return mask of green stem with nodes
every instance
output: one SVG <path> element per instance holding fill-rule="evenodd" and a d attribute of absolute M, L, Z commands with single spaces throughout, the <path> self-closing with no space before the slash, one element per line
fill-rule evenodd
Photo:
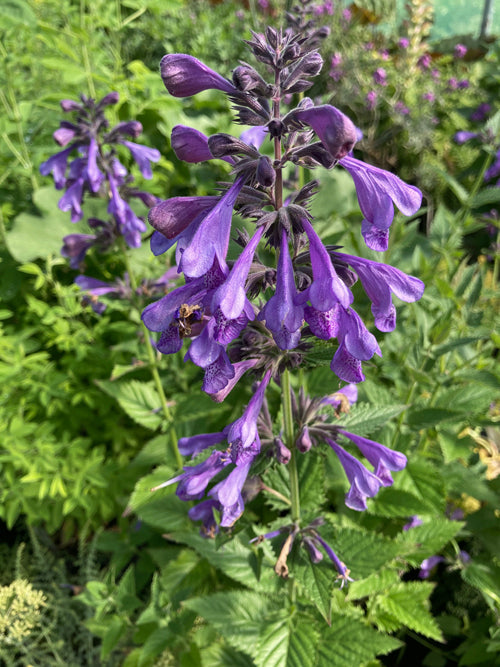
<path fill-rule="evenodd" d="M 173 422 L 173 417 L 169 407 L 167 401 L 159 373 L 156 353 L 150 339 L 150 332 L 141 319 L 141 327 L 147 354 L 149 367 L 160 401 L 162 411 L 167 425 L 170 438 L 172 452 L 174 455 L 178 468 L 182 468 L 183 464 L 182 458 L 178 449 L 178 440 Z M 120 239 L 123 253 L 126 265 L 126 269 L 129 277 L 130 285 L 135 294 L 137 287 L 137 281 L 133 270 L 130 263 L 128 253 L 123 240 L 124 239 Z"/>

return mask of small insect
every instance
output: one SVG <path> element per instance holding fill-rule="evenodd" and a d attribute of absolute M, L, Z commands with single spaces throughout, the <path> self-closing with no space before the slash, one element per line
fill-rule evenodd
<path fill-rule="evenodd" d="M 198 305 L 183 304 L 179 307 L 177 321 L 178 321 L 179 333 L 182 338 L 190 336 L 192 331 L 192 324 L 201 319 L 202 315 L 201 307 Z"/>

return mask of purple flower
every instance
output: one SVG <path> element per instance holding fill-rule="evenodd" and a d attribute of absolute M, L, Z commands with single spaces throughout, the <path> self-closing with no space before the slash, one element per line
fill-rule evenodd
<path fill-rule="evenodd" d="M 435 100 L 435 95 L 432 91 L 428 91 L 428 92 L 423 93 L 422 98 L 430 102 L 434 102 Z"/>
<path fill-rule="evenodd" d="M 399 114 L 405 116 L 405 115 L 409 115 L 410 111 L 410 109 L 402 102 L 398 100 L 395 104 L 394 106 L 394 110 Z"/>
<path fill-rule="evenodd" d="M 418 66 L 422 69 L 427 69 L 430 67 L 432 60 L 430 54 L 423 54 L 418 60 Z"/>
<path fill-rule="evenodd" d="M 487 181 L 495 178 L 500 175 L 500 151 L 497 151 L 495 160 L 493 163 L 486 171 L 484 175 L 484 180 Z"/>
<path fill-rule="evenodd" d="M 457 59 L 463 59 L 465 56 L 467 52 L 467 47 L 462 44 L 456 44 L 454 48 L 454 57 Z"/>
<path fill-rule="evenodd" d="M 210 499 L 211 500 L 205 500 L 191 508 L 188 513 L 189 518 L 194 521 L 202 521 L 202 526 L 199 533 L 204 537 L 214 537 L 219 531 L 219 526 L 218 526 L 214 516 L 214 509 L 220 511 L 221 507 L 218 501 Z"/>
<path fill-rule="evenodd" d="M 92 136 L 87 149 L 87 165 L 86 169 L 87 181 L 90 187 L 91 192 L 95 193 L 99 191 L 101 185 L 104 179 L 104 175 L 97 166 L 97 159 L 99 150 L 97 142 Z"/>
<path fill-rule="evenodd" d="M 176 155 L 179 159 L 188 163 L 197 163 L 214 159 L 208 147 L 208 137 L 198 130 L 182 125 L 177 125 L 172 129 L 171 140 L 171 145 Z"/>
<path fill-rule="evenodd" d="M 234 376 L 228 380 L 224 388 L 211 394 L 211 398 L 216 402 L 220 402 L 224 401 L 228 394 L 229 394 L 246 371 L 254 367 L 257 363 L 258 359 L 250 359 L 237 362 L 233 365 Z"/>
<path fill-rule="evenodd" d="M 471 120 L 475 122 L 482 122 L 487 116 L 491 110 L 491 105 L 487 103 L 481 103 L 477 108 L 471 115 Z"/>
<path fill-rule="evenodd" d="M 232 457 L 234 462 L 239 465 L 241 460 L 245 460 L 245 451 L 249 451 L 258 436 L 257 431 L 257 419 L 262 406 L 266 389 L 271 377 L 271 371 L 267 370 L 257 389 L 250 400 L 242 416 L 227 427 L 227 439 L 232 449 Z"/>
<path fill-rule="evenodd" d="M 180 438 L 178 442 L 178 448 L 181 455 L 186 456 L 191 456 L 193 459 L 197 454 L 206 449 L 225 440 L 225 435 L 222 431 L 217 433 L 203 434 Z"/>
<path fill-rule="evenodd" d="M 440 563 L 446 560 L 441 556 L 437 556 L 432 556 L 422 561 L 420 566 L 419 577 L 422 579 L 427 579 L 430 575 L 433 569 Z"/>
<path fill-rule="evenodd" d="M 367 109 L 371 111 L 375 108 L 377 99 L 377 92 L 372 90 L 367 93 L 366 98 L 366 105 Z"/>
<path fill-rule="evenodd" d="M 458 87 L 458 81 L 455 77 L 451 77 L 447 82 L 448 87 L 452 90 L 456 90 Z"/>
<path fill-rule="evenodd" d="M 423 195 L 417 187 L 405 183 L 395 175 L 389 172 L 365 163 L 351 157 L 345 157 L 339 163 L 350 173 L 354 180 L 359 204 L 364 217 L 362 228 L 362 232 L 368 247 L 374 250 L 383 251 L 387 250 L 388 244 L 388 230 L 394 218 L 394 203 L 404 215 L 413 215 L 420 207 Z"/>
<path fill-rule="evenodd" d="M 460 145 L 472 139 L 479 137 L 479 133 L 477 132 L 463 131 L 458 131 L 454 136 L 454 141 Z"/>
<path fill-rule="evenodd" d="M 60 127 L 53 133 L 53 137 L 56 142 L 61 146 L 65 146 L 71 141 L 75 138 L 78 128 L 74 125 L 66 121 L 62 121 Z"/>
<path fill-rule="evenodd" d="M 342 580 L 341 589 L 347 581 L 354 581 L 349 575 L 349 571 L 345 565 L 338 557 L 333 550 L 326 541 L 321 538 L 317 533 L 315 538 L 322 546 L 330 559 L 333 563 L 339 575 L 338 578 Z"/>
<path fill-rule="evenodd" d="M 225 262 L 229 241 L 233 207 L 245 181 L 240 176 L 203 219 L 194 234 L 188 246 L 184 250 L 179 265 L 179 271 L 190 277 L 199 277 L 206 273 L 212 266 L 216 257 L 221 265 Z"/>
<path fill-rule="evenodd" d="M 347 382 L 360 382 L 365 379 L 361 367 L 361 361 L 370 359 L 375 354 L 381 356 L 381 351 L 375 338 L 366 328 L 360 317 L 354 310 L 341 308 L 340 313 L 338 338 L 340 343 L 331 363 L 331 370 L 341 379 Z"/>
<path fill-rule="evenodd" d="M 83 192 L 84 179 L 80 177 L 73 182 L 67 189 L 65 193 L 58 202 L 58 207 L 63 211 L 71 211 L 71 222 L 78 222 L 83 217 L 83 213 L 81 207 Z"/>
<path fill-rule="evenodd" d="M 160 152 L 156 149 L 152 148 L 128 141 L 122 140 L 121 143 L 129 149 L 133 158 L 137 164 L 144 178 L 148 179 L 152 178 L 151 162 L 158 162 L 161 156 Z"/>
<path fill-rule="evenodd" d="M 409 276 L 401 271 L 389 265 L 341 253 L 335 253 L 338 257 L 348 262 L 354 269 L 358 275 L 365 291 L 372 303 L 372 310 L 375 320 L 375 325 L 380 331 L 387 332 L 394 330 L 396 321 L 396 312 L 392 302 L 392 293 L 405 302 L 413 302 L 421 298 L 425 287 L 423 282 L 413 276 Z"/>
<path fill-rule="evenodd" d="M 259 446 L 251 458 L 240 465 L 236 465 L 226 478 L 213 487 L 209 493 L 209 495 L 220 503 L 222 510 L 220 525 L 224 527 L 231 527 L 244 511 L 244 500 L 242 494 L 242 490 L 252 463 L 260 448 L 260 442 Z"/>
<path fill-rule="evenodd" d="M 185 501 L 192 500 L 197 500 L 202 498 L 211 479 L 224 469 L 230 462 L 224 453 L 216 450 L 203 462 L 194 466 L 187 466 L 183 468 L 183 473 L 151 489 L 152 492 L 166 487 L 178 482 L 176 494 L 180 499 Z"/>
<path fill-rule="evenodd" d="M 383 68 L 377 68 L 377 69 L 373 74 L 373 79 L 375 84 L 382 86 L 386 86 L 387 84 L 387 74 L 385 69 Z"/>
<path fill-rule="evenodd" d="M 347 308 L 353 301 L 353 295 L 342 280 L 338 277 L 329 255 L 321 240 L 314 230 L 311 224 L 307 219 L 303 219 L 302 224 L 309 241 L 309 248 L 313 277 L 312 285 L 299 295 L 298 301 L 303 302 L 308 299 L 316 310 L 327 311 L 332 309 L 338 302 Z"/>
<path fill-rule="evenodd" d="M 65 173 L 66 175 L 68 157 L 75 147 L 75 145 L 73 145 L 68 148 L 55 154 L 42 163 L 40 167 L 40 173 L 45 176 L 46 176 L 52 173 L 56 189 L 63 189 L 66 184 L 66 180 Z"/>
<path fill-rule="evenodd" d="M 85 257 L 87 252 L 95 243 L 97 239 L 96 235 L 80 234 L 77 233 L 68 235 L 63 238 L 63 246 L 61 250 L 61 254 L 62 256 L 70 259 L 70 267 L 77 270 Z"/>
<path fill-rule="evenodd" d="M 293 268 L 288 246 L 288 238 L 285 230 L 282 230 L 281 244 L 278 263 L 276 289 L 274 294 L 266 304 L 259 315 L 259 319 L 265 320 L 266 326 L 271 332 L 278 347 L 283 350 L 296 348 L 300 340 L 300 331 L 304 316 L 304 310 L 302 306 L 296 305 L 295 301 L 297 294 L 294 278 Z"/>
<path fill-rule="evenodd" d="M 196 217 L 213 209 L 219 200 L 219 197 L 213 196 L 194 196 L 190 197 L 175 197 L 161 202 L 149 210 L 148 219 L 151 225 L 166 238 L 171 240 L 174 239 L 186 229 Z"/>
<path fill-rule="evenodd" d="M 108 174 L 108 178 L 111 192 L 111 197 L 108 206 L 108 211 L 116 220 L 127 244 L 131 247 L 140 247 L 141 241 L 141 233 L 146 231 L 146 225 L 141 219 L 137 217 L 126 201 L 120 197 L 114 178 Z"/>
<path fill-rule="evenodd" d="M 345 498 L 346 505 L 353 510 L 362 511 L 367 509 L 366 500 L 369 497 L 374 497 L 382 485 L 382 481 L 377 476 L 366 469 L 363 464 L 332 440 L 326 439 L 326 441 L 330 446 L 335 451 L 351 485 L 351 486 Z"/>
<path fill-rule="evenodd" d="M 165 86 L 170 94 L 176 97 L 187 97 L 209 89 L 217 89 L 229 94 L 233 94 L 237 93 L 236 88 L 227 80 L 200 61 L 192 56 L 184 54 L 168 54 L 163 57 L 160 65 L 162 78 Z"/>
<path fill-rule="evenodd" d="M 398 45 L 401 49 L 405 49 L 408 48 L 409 44 L 409 39 L 404 37 L 403 37 L 398 40 Z"/>
<path fill-rule="evenodd" d="M 351 383 L 341 388 L 336 392 L 322 399 L 321 403 L 325 404 L 329 404 L 335 408 L 341 407 L 343 403 L 347 400 L 348 404 L 350 405 L 354 404 L 357 400 L 358 396 L 358 390 L 356 384 Z"/>
<path fill-rule="evenodd" d="M 470 84 L 469 80 L 465 79 L 462 79 L 458 81 L 457 86 L 458 89 L 465 89 L 469 88 Z"/>
<path fill-rule="evenodd" d="M 356 128 L 350 119 L 344 114 L 336 108 L 330 105 L 321 105 L 293 111 L 291 114 L 294 120 L 307 124 L 313 129 L 327 150 L 334 159 L 339 160 L 345 157 L 352 149 L 357 140 Z"/>
<path fill-rule="evenodd" d="M 403 526 L 403 530 L 406 531 L 418 526 L 423 525 L 423 521 L 417 516 L 419 515 L 412 515 L 410 518 L 409 522 Z"/>
<path fill-rule="evenodd" d="M 407 459 L 405 455 L 399 452 L 391 450 L 377 442 L 355 435 L 343 430 L 339 430 L 340 433 L 350 440 L 356 445 L 363 455 L 374 467 L 374 473 L 381 481 L 384 486 L 392 486 L 393 480 L 390 471 L 401 471 L 406 467 Z"/>

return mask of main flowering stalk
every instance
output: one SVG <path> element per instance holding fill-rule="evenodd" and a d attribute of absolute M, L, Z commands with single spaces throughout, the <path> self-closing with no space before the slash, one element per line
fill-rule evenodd
<path fill-rule="evenodd" d="M 194 128 L 175 126 L 171 145 L 179 158 L 191 163 L 221 158 L 231 165 L 234 181 L 217 197 L 176 197 L 153 206 L 148 217 L 154 229 L 152 251 L 158 255 L 176 245 L 176 261 L 186 283 L 145 308 L 142 318 L 148 329 L 159 334 L 157 349 L 167 354 L 177 351 L 188 341 L 187 358 L 204 370 L 202 389 L 222 402 L 244 374 L 253 374 L 254 393 L 241 417 L 219 432 L 180 439 L 180 453 L 195 456 L 211 450 L 210 456 L 161 486 L 177 483 L 177 494 L 181 499 L 201 501 L 188 512 L 192 519 L 202 521 L 202 533 L 212 537 L 221 527 L 230 527 L 243 512 L 245 503 L 266 486 L 252 478 L 256 462 L 289 466 L 291 519 L 271 535 L 287 534 L 275 571 L 287 576 L 287 557 L 294 544 L 304 545 L 315 563 L 327 553 L 343 582 L 350 580 L 347 568 L 319 534 L 320 518 L 301 528 L 297 458 L 324 444 L 336 454 L 350 482 L 345 504 L 359 512 L 382 486 L 392 484 L 391 472 L 405 468 L 405 456 L 343 430 L 339 421 L 329 422 L 325 409 L 339 400 L 338 415 L 353 400 L 353 383 L 364 381 L 361 363 L 381 353 L 377 340 L 353 308 L 354 297 L 350 287 L 359 279 L 371 302 L 375 327 L 384 332 L 393 331 L 397 319 L 392 294 L 409 303 L 421 298 L 423 283 L 388 265 L 342 253 L 337 247 L 325 246 L 316 231 L 308 206 L 319 184 L 313 180 L 284 195 L 284 169 L 343 166 L 353 177 L 364 219 L 360 230 L 369 248 L 385 251 L 396 205 L 403 213 L 414 214 L 421 204 L 421 193 L 392 174 L 361 162 L 350 155 L 359 134 L 351 120 L 338 109 L 302 97 L 297 107 L 283 114 L 280 100 L 307 91 L 322 65 L 315 34 L 304 35 L 268 28 L 265 34 L 253 33 L 248 45 L 256 58 L 273 75 L 271 84 L 255 69 L 244 62 L 233 70 L 231 82 L 187 54 L 168 54 L 161 61 L 161 75 L 169 93 L 182 98 L 212 88 L 228 95 L 240 124 L 251 126 L 238 137 L 220 133 L 207 137 Z M 303 365 L 316 339 L 338 342 L 330 367 L 340 380 L 350 384 L 340 399 L 309 398 L 302 390 L 296 395 L 290 384 L 291 371 Z M 272 380 L 282 388 L 283 425 L 276 434 L 265 396 Z M 255 229 L 239 231 L 235 240 L 242 250 L 234 261 L 227 258 L 233 209 Z M 268 267 L 258 254 L 262 240 L 275 251 L 276 264 Z M 345 440 L 373 466 L 373 472 L 338 442 Z M 266 138 L 272 141 L 273 160 L 266 153 Z"/>

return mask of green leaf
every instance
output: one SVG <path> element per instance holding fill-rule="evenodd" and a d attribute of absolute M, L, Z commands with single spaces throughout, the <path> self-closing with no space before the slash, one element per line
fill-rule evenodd
<path fill-rule="evenodd" d="M 33 215 L 26 213 L 22 213 L 15 218 L 13 226 L 6 234 L 6 242 L 10 253 L 19 263 L 27 263 L 39 258 L 43 258 L 51 254 L 59 255 L 63 237 L 75 231 L 75 226 L 71 223 L 69 215 L 58 208 L 57 203 L 60 198 L 61 194 L 52 187 L 43 187 L 33 193 L 33 201 L 40 210 L 40 215 Z"/>
<path fill-rule="evenodd" d="M 423 460 L 414 460 L 409 462 L 406 468 L 398 474 L 398 487 L 407 491 L 419 498 L 428 509 L 433 510 L 437 513 L 444 513 L 445 506 L 444 481 L 441 474 L 433 465 Z"/>
<path fill-rule="evenodd" d="M 200 615 L 211 625 L 215 627 L 234 648 L 244 651 L 254 657 L 258 645 L 265 618 L 268 612 L 270 602 L 267 595 L 249 591 L 231 591 L 217 593 L 184 601 L 184 606 Z"/>
<path fill-rule="evenodd" d="M 389 589 L 387 593 L 377 596 L 374 607 L 371 611 L 376 620 L 376 609 L 379 608 L 389 616 L 398 627 L 404 626 L 434 640 L 443 641 L 442 633 L 436 621 L 431 615 L 429 598 L 434 586 L 427 582 L 402 582 Z"/>
<path fill-rule="evenodd" d="M 403 405 L 374 405 L 362 403 L 351 409 L 347 415 L 343 415 L 339 421 L 339 425 L 346 430 L 351 431 L 357 435 L 366 436 L 385 425 L 387 421 L 398 415 L 405 410 L 407 406 Z"/>
<path fill-rule="evenodd" d="M 472 208 L 479 208 L 483 206 L 488 205 L 495 203 L 500 202 L 500 187 L 489 187 L 482 190 L 475 196 L 472 202 Z"/>
<path fill-rule="evenodd" d="M 28 3 L 21 0 L 2 0 L 0 7 L 0 22 L 4 30 L 8 26 L 13 26 L 21 24 L 35 28 L 37 22 L 36 17 Z"/>
<path fill-rule="evenodd" d="M 151 495 L 151 501 L 136 508 L 136 512 L 139 518 L 145 522 L 165 532 L 176 530 L 184 530 L 193 525 L 187 515 L 188 509 L 187 504 L 179 499 L 172 490 L 169 495 L 162 497 L 161 490 Z"/>
<path fill-rule="evenodd" d="M 453 421 L 459 421 L 462 413 L 459 411 L 453 409 L 441 408 L 423 408 L 416 406 L 409 409 L 407 415 L 407 421 L 408 425 L 419 431 L 422 429 L 434 427 L 442 422 Z"/>
<path fill-rule="evenodd" d="M 464 581 L 465 581 L 479 590 L 492 610 L 496 608 L 500 607 L 500 567 L 492 563 L 490 564 L 471 562 L 468 566 L 461 571 L 461 575 Z"/>
<path fill-rule="evenodd" d="M 377 516 L 388 517 L 407 517 L 424 512 L 428 511 L 427 508 L 423 508 L 420 498 L 408 491 L 397 489 L 393 487 L 383 487 L 370 504 L 368 508 L 369 513 Z"/>
<path fill-rule="evenodd" d="M 440 552 L 456 535 L 460 531 L 464 524 L 460 522 L 447 520 L 441 517 L 434 517 L 431 521 L 402 532 L 396 537 L 394 541 L 398 550 L 404 557 L 415 565 L 417 565 L 424 559 Z"/>
<path fill-rule="evenodd" d="M 303 615 L 298 616 L 292 619 L 285 609 L 263 620 L 263 626 L 254 658 L 257 667 L 312 667 L 314 663 L 314 654 L 319 636 L 316 623 L 310 617 Z"/>
<path fill-rule="evenodd" d="M 349 601 L 361 599 L 379 593 L 384 592 L 396 584 L 400 583 L 400 576 L 396 570 L 385 569 L 379 572 L 375 573 L 364 579 L 352 582 L 349 586 L 347 598 Z"/>
<path fill-rule="evenodd" d="M 303 594 L 313 603 L 327 622 L 330 622 L 332 589 L 337 575 L 332 563 L 330 561 L 313 564 L 308 556 L 304 554 L 304 550 L 295 549 L 290 564 L 290 573 L 300 586 Z"/>
<path fill-rule="evenodd" d="M 310 453 L 305 456 L 299 456 L 298 461 L 299 488 L 300 498 L 300 505 L 303 511 L 310 509 L 314 510 L 320 506 L 323 502 L 325 497 L 324 490 L 324 458 Z"/>
<path fill-rule="evenodd" d="M 399 551 L 398 545 L 382 536 L 352 528 L 343 527 L 329 533 L 323 526 L 321 532 L 323 538 L 328 542 L 340 559 L 347 567 L 355 580 L 363 578 L 376 571 L 396 556 Z"/>
<path fill-rule="evenodd" d="M 315 666 L 320 667 L 355 667 L 380 655 L 384 655 L 401 647 L 402 643 L 396 639 L 380 633 L 367 626 L 361 621 L 345 615 L 335 614 L 332 617 L 331 626 L 323 628 L 317 648 Z"/>
<path fill-rule="evenodd" d="M 96 384 L 106 393 L 116 399 L 122 408 L 133 420 L 149 429 L 154 430 L 159 427 L 162 421 L 162 417 L 158 412 L 161 405 L 160 398 L 152 382 L 146 383 L 135 380 L 125 383 L 117 383 L 103 380 L 97 381 L 96 379 Z"/>

